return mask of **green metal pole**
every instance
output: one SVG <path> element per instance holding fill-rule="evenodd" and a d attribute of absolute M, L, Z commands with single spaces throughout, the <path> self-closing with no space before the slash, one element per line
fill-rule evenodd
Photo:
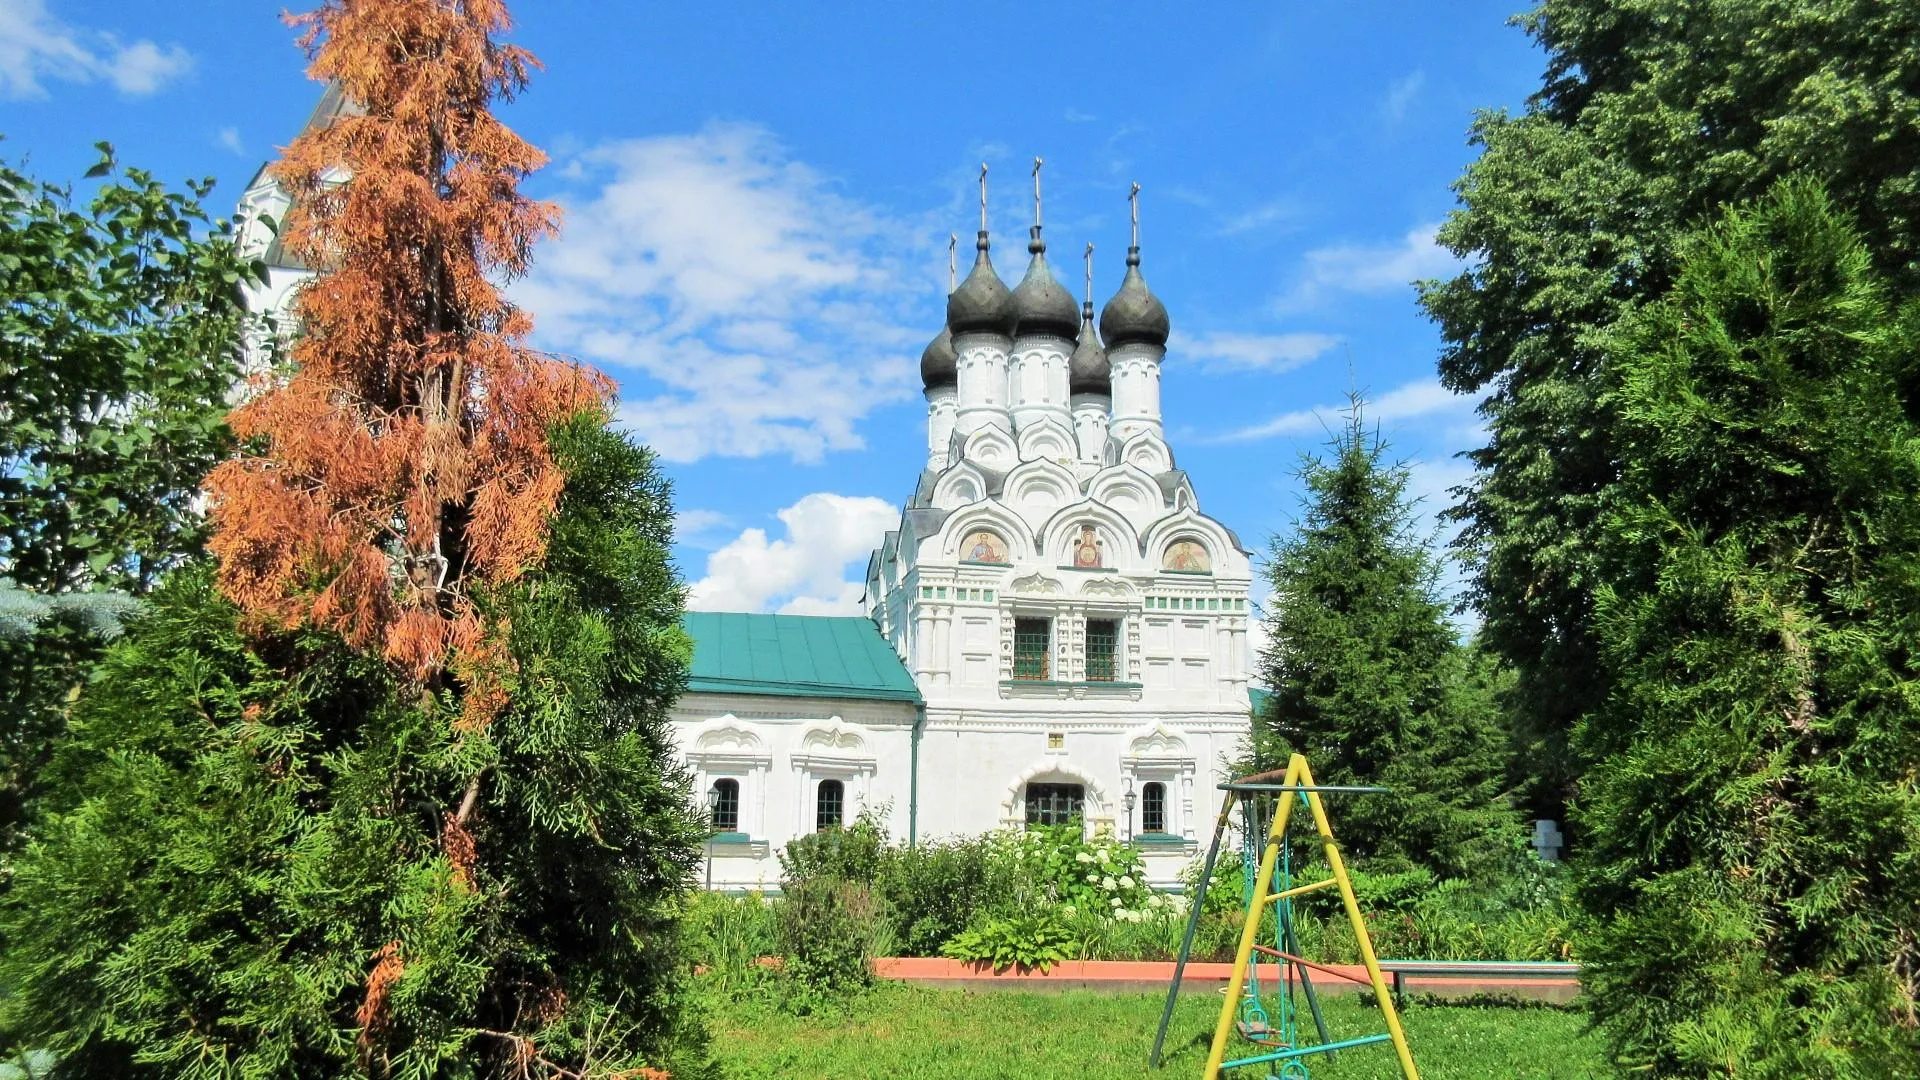
<path fill-rule="evenodd" d="M 1192 904 L 1188 922 L 1180 949 L 1173 978 L 1159 1023 L 1149 1062 L 1149 1068 L 1158 1068 L 1166 1035 L 1192 945 L 1203 910 L 1204 901 L 1218 853 L 1221 840 L 1236 798 L 1229 793 L 1221 808 Z"/>
<path fill-rule="evenodd" d="M 926 708 L 924 703 L 916 704 L 916 715 L 910 738 L 910 782 L 909 805 L 909 829 L 908 846 L 910 850 L 917 847 L 918 764 L 920 747 L 926 722 Z"/>

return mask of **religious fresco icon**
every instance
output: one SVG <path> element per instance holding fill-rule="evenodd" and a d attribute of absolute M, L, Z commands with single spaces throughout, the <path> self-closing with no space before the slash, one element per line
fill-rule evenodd
<path fill-rule="evenodd" d="M 961 556 L 963 561 L 989 563 L 1009 563 L 1005 542 L 997 535 L 989 531 L 981 530 L 969 534 L 962 545 Z"/>
<path fill-rule="evenodd" d="M 1170 544 L 1166 549 L 1163 562 L 1163 568 L 1171 571 L 1192 572 L 1210 572 L 1211 568 L 1209 553 L 1205 546 L 1197 541 L 1189 539 L 1182 539 Z"/>
<path fill-rule="evenodd" d="M 1074 543 L 1073 565 L 1077 568 L 1103 568 L 1102 545 L 1092 525 L 1083 525 L 1078 540 Z"/>

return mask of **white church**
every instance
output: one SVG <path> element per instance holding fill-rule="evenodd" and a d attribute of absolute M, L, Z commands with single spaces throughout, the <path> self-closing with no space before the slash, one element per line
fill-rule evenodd
<path fill-rule="evenodd" d="M 1137 223 L 1123 281 L 1094 326 L 1092 298 L 1078 306 L 1050 271 L 1040 224 L 1032 227 L 1026 275 L 1009 291 L 991 265 L 984 199 L 975 266 L 948 296 L 946 325 L 921 357 L 928 421 L 927 457 L 895 530 L 888 532 L 867 565 L 864 619 L 707 613 L 687 617 L 697 644 L 692 684 L 674 713 L 681 748 L 714 808 L 716 835 L 710 849 L 714 887 L 739 888 L 777 884 L 779 846 L 810 831 L 845 824 L 863 809 L 881 813 L 894 837 L 908 840 L 1074 820 L 1138 844 L 1154 883 L 1171 885 L 1205 839 L 1220 805 L 1215 786 L 1249 731 L 1249 557 L 1232 531 L 1206 515 L 1166 441 L 1159 392 L 1170 318 L 1141 275 Z"/>
<path fill-rule="evenodd" d="M 714 821 L 708 852 L 712 888 L 777 888 L 779 850 L 792 839 L 876 813 L 899 842 L 1072 821 L 1138 844 L 1153 882 L 1170 886 L 1208 837 L 1226 764 L 1244 744 L 1249 726 L 1249 556 L 1233 532 L 1206 514 L 1165 439 L 1159 392 L 1170 318 L 1141 275 L 1136 212 L 1123 281 L 1094 324 L 1091 294 L 1078 306 L 1049 269 L 1040 221 L 1036 162 L 1036 211 L 1025 277 L 1010 291 L 990 263 L 983 170 L 976 263 L 947 299 L 946 323 L 920 360 L 928 417 L 926 457 L 896 527 L 882 538 L 866 569 L 864 616 L 832 617 L 696 612 L 685 617 L 695 648 L 689 687 L 672 712 L 676 739 Z M 296 287 L 313 273 L 287 257 L 259 215 L 281 220 L 289 200 L 263 168 L 241 197 L 242 249 L 268 263 L 268 283 L 248 292 L 251 310 L 275 316 L 283 334 Z M 352 106 L 329 89 L 308 125 L 327 124 Z"/>

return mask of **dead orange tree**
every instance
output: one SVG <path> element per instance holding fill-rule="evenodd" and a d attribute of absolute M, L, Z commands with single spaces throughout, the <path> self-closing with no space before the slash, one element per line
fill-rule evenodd
<path fill-rule="evenodd" d="M 502 295 L 502 281 L 525 272 L 534 242 L 555 230 L 557 210 L 520 194 L 518 185 L 545 157 L 491 114 L 490 103 L 521 91 L 535 60 L 524 50 L 493 40 L 509 23 L 500 0 L 335 0 L 300 18 L 315 78 L 334 81 L 358 108 L 298 138 L 273 170 L 294 197 L 284 228 L 289 251 L 326 271 L 299 294 L 292 376 L 268 386 L 230 417 L 234 431 L 259 449 L 218 466 L 209 478 L 221 589 L 254 620 L 279 629 L 306 624 L 337 631 L 354 646 L 376 651 L 424 689 L 457 693 L 465 727 L 484 725 L 504 700 L 502 630 L 481 616 L 475 592 L 512 581 L 538 559 L 563 481 L 546 441 L 555 421 L 603 403 L 611 389 L 602 375 L 540 355 L 523 344 L 532 323 Z"/>

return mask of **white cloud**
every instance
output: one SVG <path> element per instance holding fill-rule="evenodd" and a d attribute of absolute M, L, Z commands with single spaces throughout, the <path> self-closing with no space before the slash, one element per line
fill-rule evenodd
<path fill-rule="evenodd" d="M 45 79 L 82 83 L 107 81 L 128 97 L 153 95 L 167 82 L 189 72 L 194 64 L 191 54 L 177 44 L 162 46 L 144 38 L 127 45 L 110 33 L 69 26 L 47 12 L 44 0 L 5 0 L 0 3 L 0 97 L 15 99 L 46 98 Z"/>
<path fill-rule="evenodd" d="M 514 286 L 516 299 L 536 315 L 540 341 L 604 367 L 627 386 L 619 416 L 669 461 L 686 462 L 713 455 L 754 457 L 781 453 L 805 462 L 864 445 L 856 426 L 875 407 L 911 394 L 923 333 L 905 328 L 914 307 L 933 296 L 931 247 L 926 276 L 907 268 L 917 249 L 913 231 L 839 194 L 827 179 L 789 157 L 767 130 L 744 124 L 714 124 L 697 133 L 611 142 L 584 151 L 563 165 L 590 188 L 563 201 L 567 214 L 563 237 L 542 250 L 531 278 Z"/>
<path fill-rule="evenodd" d="M 1270 201 L 1242 212 L 1224 222 L 1217 230 L 1218 235 L 1229 236 L 1264 230 L 1272 226 L 1290 221 L 1299 215 L 1299 206 L 1294 200 L 1283 198 Z"/>
<path fill-rule="evenodd" d="M 1424 379 L 1404 384 L 1365 402 L 1363 415 L 1368 423 L 1395 426 L 1417 420 L 1457 424 L 1472 413 L 1479 401 L 1476 397 L 1453 394 L 1434 379 Z M 1344 402 L 1288 412 L 1265 422 L 1226 433 L 1210 440 L 1216 442 L 1243 442 L 1283 436 L 1316 435 L 1336 430 L 1349 406 Z"/>
<path fill-rule="evenodd" d="M 1316 359 L 1340 343 L 1340 337 L 1323 333 L 1299 332 L 1276 334 L 1249 334 L 1226 332 L 1190 335 L 1175 330 L 1171 342 L 1171 352 L 1176 359 L 1192 359 L 1206 367 L 1218 369 L 1260 369 L 1275 373 L 1287 371 Z"/>
<path fill-rule="evenodd" d="M 1454 271 L 1460 263 L 1451 252 L 1435 243 L 1439 222 L 1413 228 L 1395 245 L 1338 245 L 1311 250 L 1304 257 L 1304 266 L 1298 281 L 1276 304 L 1282 312 L 1301 310 L 1335 292 L 1378 293 L 1408 288 L 1416 280 L 1442 276 Z"/>
<path fill-rule="evenodd" d="M 1392 83 L 1382 104 L 1382 112 L 1389 121 L 1397 122 L 1403 119 L 1423 88 L 1426 79 L 1424 71 L 1418 69 Z"/>
<path fill-rule="evenodd" d="M 217 140 L 222 147 L 237 155 L 244 156 L 245 151 L 236 127 L 226 126 L 219 129 Z"/>
<path fill-rule="evenodd" d="M 770 539 L 765 529 L 749 528 L 708 556 L 704 576 L 690 587 L 689 606 L 697 611 L 774 611 L 791 614 L 858 614 L 866 558 L 899 519 L 899 509 L 882 499 L 814 492 L 776 514 L 787 530 L 784 538 Z M 857 580 L 847 580 L 850 568 Z"/>
<path fill-rule="evenodd" d="M 694 508 L 678 511 L 675 516 L 674 532 L 676 542 L 693 546 L 712 546 L 702 543 L 708 534 L 731 523 L 731 515 L 715 510 Z"/>

